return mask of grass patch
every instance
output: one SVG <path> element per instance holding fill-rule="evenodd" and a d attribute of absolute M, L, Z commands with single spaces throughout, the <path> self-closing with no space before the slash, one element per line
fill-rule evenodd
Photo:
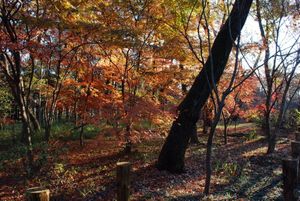
<path fill-rule="evenodd" d="M 81 129 L 74 129 L 75 126 L 74 123 L 65 121 L 60 121 L 62 122 L 54 122 L 51 128 L 51 139 L 60 139 L 68 141 L 69 140 L 79 140 L 80 130 Z M 21 131 L 21 123 L 17 123 L 17 124 L 5 126 L 3 130 L 0 130 L 0 145 L 3 146 L 8 146 L 13 145 L 18 141 L 20 141 Z M 90 125 L 86 125 L 84 128 L 84 135 L 86 139 L 91 139 L 96 137 L 97 135 L 101 130 L 100 126 Z M 34 133 L 32 137 L 33 144 L 38 143 L 44 141 L 45 130 L 43 127 L 41 130 Z"/>

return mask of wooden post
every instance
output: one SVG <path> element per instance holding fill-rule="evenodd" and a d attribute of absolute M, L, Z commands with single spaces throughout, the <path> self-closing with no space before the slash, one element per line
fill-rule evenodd
<path fill-rule="evenodd" d="M 117 201 L 127 201 L 129 200 L 129 196 L 130 178 L 129 179 L 130 172 L 130 163 L 128 162 L 118 162 L 117 165 L 117 184 L 118 188 L 117 197 Z"/>
<path fill-rule="evenodd" d="M 295 194 L 294 195 L 294 190 L 295 190 L 297 186 L 298 170 L 298 166 L 299 160 L 295 158 L 286 158 L 288 159 L 283 159 L 282 163 L 283 179 L 283 190 L 284 200 L 287 201 L 297 201 L 297 198 Z"/>
<path fill-rule="evenodd" d="M 291 144 L 291 153 L 292 157 L 299 160 L 300 158 L 300 141 L 292 141 Z M 300 172 L 299 174 L 300 166 L 300 162 L 298 165 L 298 182 L 300 185 Z"/>
<path fill-rule="evenodd" d="M 33 187 L 35 188 L 30 188 L 26 190 L 26 201 L 50 201 L 50 190 L 42 187 Z"/>

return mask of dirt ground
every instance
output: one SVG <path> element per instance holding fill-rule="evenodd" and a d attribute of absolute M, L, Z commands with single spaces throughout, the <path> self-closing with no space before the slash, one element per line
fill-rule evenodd
<path fill-rule="evenodd" d="M 132 165 L 131 182 L 131 195 L 130 200 L 136 201 L 149 200 L 177 200 L 181 201 L 206 200 L 282 200 L 281 159 L 288 156 L 290 151 L 290 141 L 293 137 L 293 133 L 284 132 L 279 136 L 276 153 L 266 156 L 266 142 L 260 131 L 251 125 L 239 126 L 235 134 L 233 128 L 229 129 L 228 144 L 224 145 L 220 130 L 215 138 L 213 154 L 212 196 L 204 197 L 203 193 L 205 177 L 205 144 L 207 137 L 199 132 L 200 145 L 191 145 L 186 154 L 186 173 L 178 175 L 169 173 L 165 171 L 158 171 L 154 166 L 164 139 L 154 139 L 134 145 L 133 153 L 128 156 L 123 154 L 118 145 L 117 141 L 100 133 L 95 139 L 87 140 L 84 147 L 80 147 L 78 141 L 67 142 L 55 141 L 51 142 L 48 150 L 50 154 L 46 155 L 47 161 L 37 172 L 32 179 L 25 179 L 23 168 L 23 160 L 6 161 L 0 173 L 0 200 L 23 200 L 25 189 L 34 186 L 45 186 L 51 190 L 51 200 L 66 201 L 84 200 L 88 201 L 105 200 L 116 200 L 115 170 L 117 161 L 130 161 Z"/>

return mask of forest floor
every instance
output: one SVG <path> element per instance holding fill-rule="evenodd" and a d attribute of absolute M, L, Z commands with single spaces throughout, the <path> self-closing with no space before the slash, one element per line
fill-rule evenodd
<path fill-rule="evenodd" d="M 78 141 L 52 141 L 48 147 L 48 153 L 40 153 L 36 160 L 46 164 L 40 167 L 33 178 L 28 180 L 25 177 L 22 159 L 0 161 L 3 163 L 0 167 L 0 200 L 23 200 L 25 188 L 33 186 L 45 186 L 51 190 L 51 200 L 64 201 L 87 200 L 85 201 L 102 200 L 116 200 L 116 189 L 115 176 L 116 162 L 129 160 L 132 164 L 131 185 L 131 200 L 140 201 L 145 200 L 177 200 L 181 201 L 206 200 L 282 200 L 281 159 L 290 154 L 290 140 L 294 138 L 292 133 L 283 132 L 279 137 L 276 153 L 266 156 L 266 142 L 260 131 L 250 124 L 238 125 L 236 132 L 232 126 L 229 130 L 228 143 L 224 145 L 220 129 L 215 139 L 213 153 L 213 173 L 211 189 L 212 195 L 208 197 L 204 197 L 203 193 L 205 177 L 205 147 L 207 136 L 199 133 L 200 144 L 190 146 L 186 154 L 186 172 L 179 175 L 169 173 L 165 171 L 158 171 L 154 166 L 164 139 L 154 139 L 134 145 L 133 153 L 128 156 L 124 155 L 118 145 L 117 141 L 100 133 L 96 138 L 86 140 L 84 148 L 80 147 Z M 8 150 L 0 150 L 0 154 L 6 154 Z"/>

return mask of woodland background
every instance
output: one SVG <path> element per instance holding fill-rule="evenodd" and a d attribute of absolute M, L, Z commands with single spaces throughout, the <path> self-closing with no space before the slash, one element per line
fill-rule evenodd
<path fill-rule="evenodd" d="M 288 143 L 300 127 L 300 81 L 299 66 L 300 60 L 299 1 L 277 0 L 271 1 L 259 0 L 253 1 L 244 29 L 235 41 L 224 72 L 219 82 L 214 84 L 208 100 L 197 116 L 198 120 L 188 145 L 184 174 L 171 174 L 167 171 L 160 171 L 155 167 L 160 151 L 172 124 L 180 114 L 178 107 L 189 92 L 197 76 L 209 58 L 214 41 L 225 23 L 233 7 L 233 1 L 187 0 L 91 0 L 87 1 L 75 0 L 1 0 L 0 8 L 0 200 L 22 200 L 26 188 L 33 186 L 48 186 L 55 200 L 115 200 L 115 166 L 117 161 L 129 160 L 132 164 L 132 200 L 192 200 L 203 199 L 214 200 L 246 198 L 250 200 L 281 200 L 280 160 L 289 152 Z M 208 168 L 207 153 L 211 149 L 211 191 L 203 193 Z"/>

